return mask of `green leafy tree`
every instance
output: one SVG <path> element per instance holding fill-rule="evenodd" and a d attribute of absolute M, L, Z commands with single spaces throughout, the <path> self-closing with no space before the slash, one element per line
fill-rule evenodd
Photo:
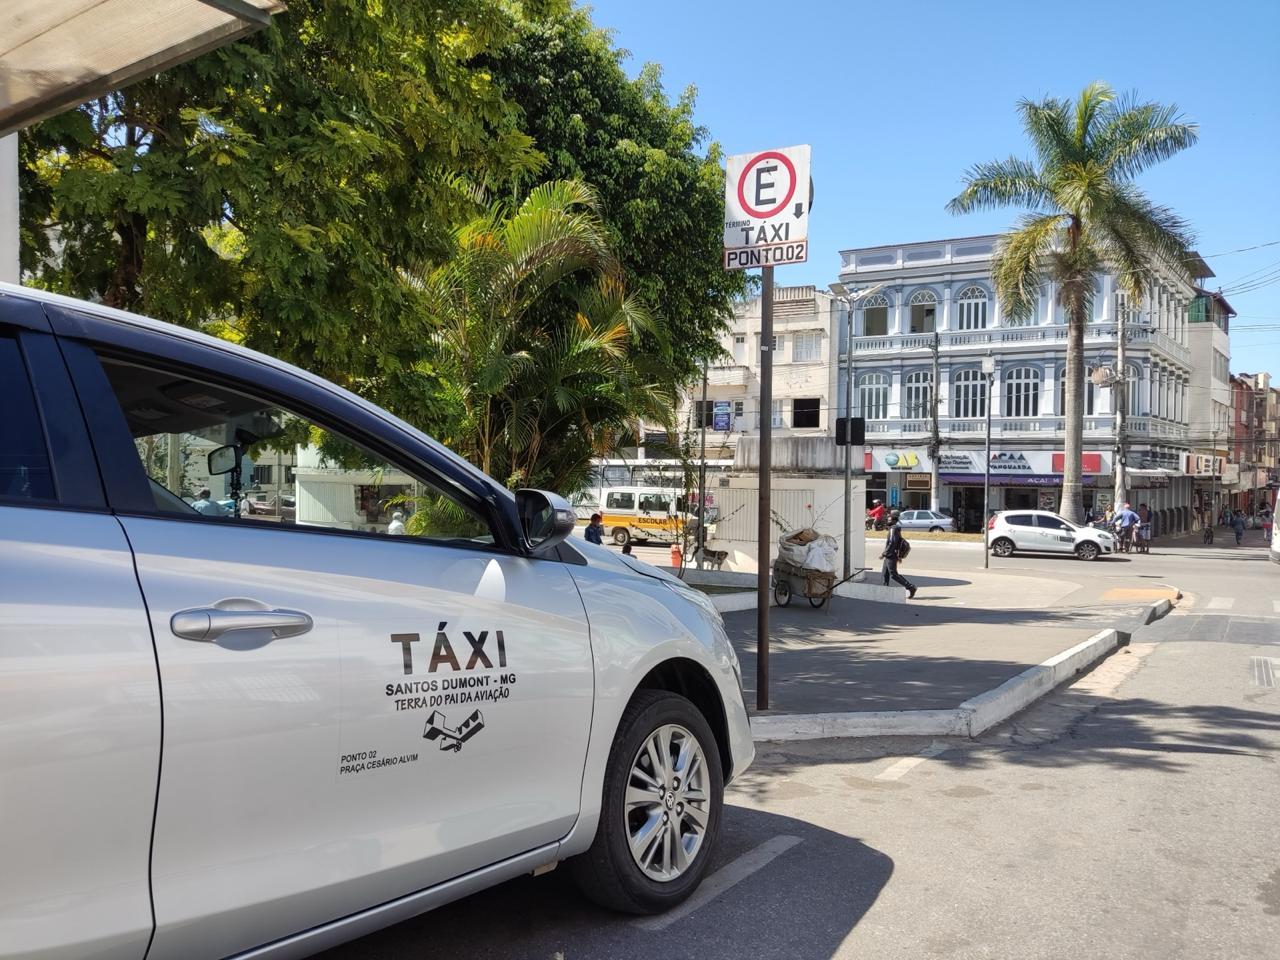
<path fill-rule="evenodd" d="M 534 174 L 542 162 L 504 95 L 477 59 L 501 46 L 514 28 L 515 5 L 499 0 L 416 0 L 412 3 L 363 4 L 342 0 L 292 0 L 266 31 L 43 122 L 22 134 L 23 265 L 37 284 L 187 325 L 208 328 L 350 386 L 426 423 L 436 415 L 428 374 L 422 371 L 423 314 L 402 271 L 446 256 L 453 226 L 475 215 L 477 197 Z"/>
<path fill-rule="evenodd" d="M 590 182 L 598 193 L 600 214 L 608 228 L 627 289 L 655 308 L 670 341 L 682 345 L 673 361 L 677 381 L 694 378 L 702 361 L 718 355 L 717 337 L 731 312 L 733 299 L 746 291 L 746 275 L 722 269 L 723 173 L 719 148 L 693 120 L 696 91 L 690 86 L 673 105 L 663 91 L 659 67 L 647 64 L 633 81 L 620 66 L 625 53 L 613 47 L 607 32 L 593 28 L 587 12 L 580 9 L 540 19 L 522 21 L 513 40 L 491 59 L 495 79 L 523 113 L 522 126 L 547 159 L 546 177 Z M 560 297 L 547 300 L 544 310 L 564 309 L 575 301 L 578 292 L 568 287 Z M 525 176 L 524 191 L 534 182 Z"/>
<path fill-rule="evenodd" d="M 1181 119 L 1176 108 L 1115 95 L 1107 85 L 1099 82 L 1085 87 L 1074 102 L 1065 99 L 1023 100 L 1017 105 L 1024 129 L 1036 155 L 1034 162 L 1015 158 L 976 165 L 966 172 L 964 190 L 947 205 L 953 214 L 1013 205 L 1029 210 L 1000 241 L 992 263 L 993 282 L 1005 315 L 1022 320 L 1033 314 L 1042 282 L 1054 281 L 1068 320 L 1066 375 L 1065 456 L 1061 513 L 1076 523 L 1082 519 L 1081 468 L 1084 398 L 1084 331 L 1091 313 L 1095 274 L 1114 269 L 1118 285 L 1137 306 L 1160 265 L 1185 276 L 1191 235 L 1187 224 L 1170 209 L 1153 203 L 1132 181 L 1140 172 L 1194 144 L 1197 129 Z"/>
<path fill-rule="evenodd" d="M 669 423 L 672 400 L 670 354 L 663 331 L 637 297 L 624 292 L 593 189 L 574 181 L 556 181 L 537 187 L 516 207 L 496 202 L 487 214 L 458 229 L 453 256 L 417 281 L 437 334 L 427 367 L 439 376 L 454 428 L 446 442 L 484 470 L 512 485 L 541 485 L 568 492 L 585 483 L 591 457 L 614 447 L 631 419 L 639 414 Z M 574 283 L 579 297 L 571 311 L 541 310 L 568 283 Z M 657 350 L 637 348 L 641 335 L 657 342 Z"/>

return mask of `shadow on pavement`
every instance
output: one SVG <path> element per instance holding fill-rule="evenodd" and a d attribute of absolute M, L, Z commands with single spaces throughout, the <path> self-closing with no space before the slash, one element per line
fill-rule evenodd
<path fill-rule="evenodd" d="M 770 706 L 779 713 L 811 713 L 952 708 L 1079 642 L 1106 626 L 1129 627 L 1143 607 L 1139 605 L 1025 610 L 935 606 L 914 602 L 890 604 L 835 600 L 830 613 L 801 605 L 770 610 Z M 748 705 L 755 702 L 756 651 L 754 610 L 725 615 L 726 629 L 740 656 Z"/>
<path fill-rule="evenodd" d="M 646 929 L 634 918 L 597 908 L 579 894 L 564 867 L 542 878 L 522 877 L 320 955 L 325 960 L 404 960 L 421 957 L 455 957 L 470 960 L 524 960 L 528 958 L 625 958 L 666 960 L 696 957 L 803 958 L 830 958 L 878 898 L 893 873 L 893 860 L 857 840 L 796 819 L 727 804 L 718 850 L 710 868 L 713 872 L 775 837 L 793 837 L 801 840 L 755 872 L 662 930 Z"/>

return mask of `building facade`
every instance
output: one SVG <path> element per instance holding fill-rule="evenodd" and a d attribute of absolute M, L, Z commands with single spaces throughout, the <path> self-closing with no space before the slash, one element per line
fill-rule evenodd
<path fill-rule="evenodd" d="M 1189 311 L 1192 368 L 1190 418 L 1191 452 L 1186 470 L 1193 477 L 1193 505 L 1198 524 L 1203 516 L 1217 515 L 1227 500 L 1226 491 L 1238 482 L 1238 467 L 1230 461 L 1228 439 L 1232 426 L 1232 389 L 1230 371 L 1230 320 L 1236 313 L 1221 294 L 1198 288 Z"/>
<path fill-rule="evenodd" d="M 812 286 L 775 287 L 773 322 L 773 400 L 769 414 L 775 437 L 834 436 L 833 394 L 836 380 L 836 328 L 841 312 L 833 296 Z M 699 385 L 682 400 L 678 421 L 684 431 L 695 432 L 707 427 L 707 459 L 733 459 L 739 436 L 758 435 L 761 419 L 759 378 L 761 343 L 760 297 L 740 304 L 721 339 L 722 357 L 707 368 L 707 400 L 703 402 Z"/>
<path fill-rule="evenodd" d="M 950 511 L 965 529 L 978 529 L 987 510 L 1037 507 L 1058 510 L 1062 484 L 1067 319 L 1052 282 L 1044 285 L 1033 317 L 1020 323 L 1004 314 L 989 273 L 997 235 L 843 250 L 840 281 L 849 290 L 876 290 L 853 304 L 853 414 L 866 418 L 868 495 L 902 507 L 928 506 L 935 365 L 940 441 L 940 506 Z M 1083 463 L 1085 507 L 1100 508 L 1111 502 L 1115 456 L 1125 457 L 1131 502 L 1150 504 L 1160 533 L 1187 529 L 1191 521 L 1192 482 L 1185 472 L 1190 436 L 1192 360 L 1188 310 L 1197 293 L 1190 283 L 1170 271 L 1150 287 L 1140 304 L 1130 304 L 1109 273 L 1096 277 L 1092 316 L 1085 331 L 1085 360 L 1092 379 L 1086 384 Z M 991 501 L 982 503 L 987 405 L 991 405 Z M 1127 352 L 1123 371 L 1117 365 L 1117 321 L 1124 316 Z M 1125 390 L 1125 436 L 1116 435 L 1116 393 Z M 843 416 L 844 369 L 837 378 L 838 407 Z M 982 370 L 987 355 L 995 362 L 990 378 Z"/>

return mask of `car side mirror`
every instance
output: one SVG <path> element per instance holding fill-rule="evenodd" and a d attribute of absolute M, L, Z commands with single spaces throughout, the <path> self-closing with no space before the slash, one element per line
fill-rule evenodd
<path fill-rule="evenodd" d="M 208 472 L 212 477 L 231 473 L 236 469 L 240 459 L 240 453 L 234 445 L 225 445 L 212 450 L 207 457 Z"/>
<path fill-rule="evenodd" d="M 530 553 L 545 554 L 566 539 L 572 532 L 576 524 L 576 514 L 568 502 L 557 494 L 535 489 L 519 489 L 515 494 L 525 544 Z"/>

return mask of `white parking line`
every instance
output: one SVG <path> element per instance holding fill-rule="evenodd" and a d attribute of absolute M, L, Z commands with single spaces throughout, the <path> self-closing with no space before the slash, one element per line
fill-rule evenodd
<path fill-rule="evenodd" d="M 878 774 L 874 779 L 880 781 L 894 781 L 899 779 L 915 767 L 929 759 L 939 755 L 948 749 L 946 744 L 935 742 L 917 755 L 900 759 Z"/>
<path fill-rule="evenodd" d="M 765 866 L 774 859 L 801 842 L 801 838 L 788 835 L 779 835 L 768 840 L 723 867 L 705 879 L 694 894 L 679 906 L 661 915 L 633 921 L 633 925 L 651 932 L 661 931 L 700 908 L 719 895 Z"/>
<path fill-rule="evenodd" d="M 1210 599 L 1207 605 L 1207 609 L 1231 609 L 1235 603 L 1235 597 L 1223 597 L 1215 596 Z"/>

